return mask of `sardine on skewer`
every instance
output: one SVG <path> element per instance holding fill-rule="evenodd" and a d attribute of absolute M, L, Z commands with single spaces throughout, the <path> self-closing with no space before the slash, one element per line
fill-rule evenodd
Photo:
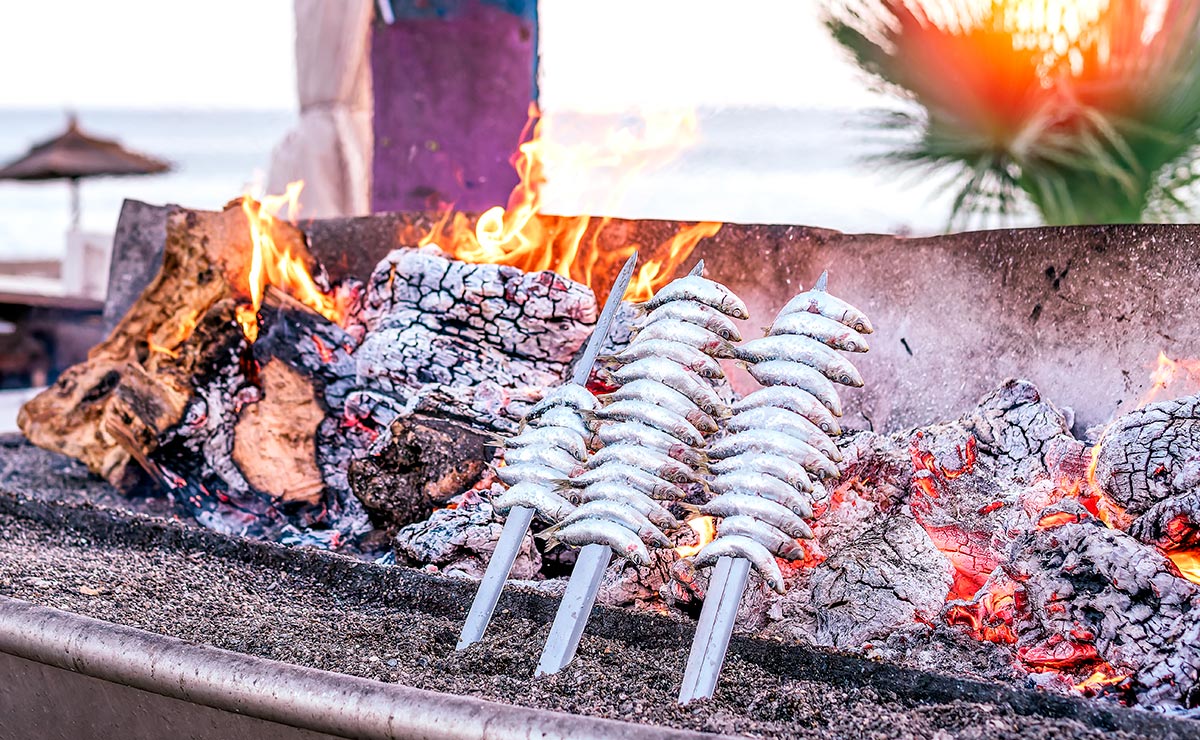
<path fill-rule="evenodd" d="M 719 536 L 738 535 L 745 536 L 757 541 L 778 557 L 788 560 L 798 560 L 804 558 L 805 552 L 796 540 L 772 525 L 746 515 L 735 515 L 721 520 L 718 526 Z"/>
<path fill-rule="evenodd" d="M 717 361 L 697 347 L 672 339 L 659 338 L 632 343 L 616 355 L 604 359 L 623 364 L 628 364 L 649 358 L 663 358 L 677 363 L 702 378 L 715 379 L 723 377 L 723 371 Z"/>
<path fill-rule="evenodd" d="M 679 342 L 693 347 L 714 358 L 731 358 L 735 356 L 734 347 L 729 341 L 701 326 L 680 320 L 664 320 L 651 323 L 636 334 L 630 344 L 631 348 L 642 342 L 648 342 L 658 339 Z"/>
<path fill-rule="evenodd" d="M 791 335 L 807 336 L 831 348 L 851 352 L 860 353 L 869 351 L 869 344 L 865 338 L 853 329 L 833 319 L 812 312 L 803 311 L 779 317 L 767 330 L 768 336 Z"/>
<path fill-rule="evenodd" d="M 724 285 L 698 275 L 689 275 L 673 281 L 659 291 L 650 299 L 639 306 L 642 311 L 650 311 L 673 301 L 684 300 L 702 303 L 718 310 L 730 317 L 743 320 L 749 318 L 749 312 L 744 302 Z"/>
<path fill-rule="evenodd" d="M 739 329 L 727 315 L 703 303 L 689 300 L 676 300 L 665 304 L 654 310 L 643 322 L 643 326 L 667 320 L 677 320 L 691 323 L 704 328 L 731 342 L 739 342 L 743 340 Z"/>
<path fill-rule="evenodd" d="M 647 544 L 660 548 L 672 547 L 672 543 L 660 529 L 645 515 L 623 501 L 610 499 L 594 499 L 578 506 L 557 525 L 543 531 L 543 535 L 549 536 L 559 529 L 585 519 L 595 518 L 614 522 L 622 525 L 634 532 Z"/>
<path fill-rule="evenodd" d="M 862 334 L 872 334 L 874 329 L 870 321 L 862 311 L 844 301 L 833 296 L 826 291 L 827 273 L 823 273 L 813 288 L 794 296 L 780 311 L 778 316 L 783 317 L 801 312 L 816 313 L 839 322 Z"/>
<path fill-rule="evenodd" d="M 716 393 L 712 386 L 702 381 L 680 364 L 662 356 L 653 356 L 644 358 L 622 367 L 613 373 L 614 380 L 622 386 L 644 379 L 659 383 L 681 393 L 706 413 L 715 418 L 722 418 L 728 415 L 728 407 Z"/>
<path fill-rule="evenodd" d="M 864 382 L 860 373 L 846 358 L 827 346 L 812 338 L 796 335 L 773 335 L 752 340 L 736 348 L 735 353 L 738 358 L 750 362 L 762 362 L 772 360 L 781 360 L 805 364 L 813 368 L 833 382 L 853 387 L 862 387 Z"/>
<path fill-rule="evenodd" d="M 836 436 L 841 434 L 841 428 L 833 414 L 812 394 L 800 388 L 791 386 L 773 386 L 757 390 L 734 403 L 732 408 L 735 415 L 748 410 L 766 407 L 786 409 L 809 419 L 828 435 Z"/>
<path fill-rule="evenodd" d="M 786 590 L 782 573 L 773 553 L 761 543 L 745 535 L 732 534 L 719 537 L 704 547 L 692 560 L 693 567 L 702 567 L 715 564 L 720 557 L 744 558 L 748 560 L 767 586 L 779 594 L 784 594 Z"/>
<path fill-rule="evenodd" d="M 492 498 L 492 505 L 499 514 L 507 514 L 514 506 L 521 506 L 534 510 L 540 518 L 552 523 L 557 522 L 574 510 L 575 506 L 558 494 L 553 491 L 551 487 L 533 482 L 520 482 Z"/>
<path fill-rule="evenodd" d="M 611 548 L 613 552 L 641 566 L 650 565 L 650 556 L 646 546 L 636 533 L 619 523 L 593 517 L 575 522 L 554 532 L 547 541 L 549 548 L 561 543 L 576 546 L 585 546 L 591 544 L 603 544 Z"/>
<path fill-rule="evenodd" d="M 774 407 L 759 407 L 736 414 L 726 423 L 726 430 L 733 432 L 749 431 L 756 429 L 769 429 L 793 436 L 818 449 L 833 462 L 842 462 L 843 455 L 830 436 L 805 417 L 786 409 Z"/>

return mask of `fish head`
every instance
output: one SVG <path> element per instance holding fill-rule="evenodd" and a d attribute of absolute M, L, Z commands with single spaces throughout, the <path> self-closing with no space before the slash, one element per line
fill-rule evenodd
<path fill-rule="evenodd" d="M 833 380 L 834 382 L 851 387 L 862 387 L 864 384 L 862 378 L 847 371 L 835 372 Z"/>
<path fill-rule="evenodd" d="M 848 332 L 838 337 L 840 343 L 847 351 L 860 353 L 869 351 L 869 346 L 865 340 L 856 332 L 852 333 Z"/>
<path fill-rule="evenodd" d="M 719 429 L 714 420 L 701 410 L 697 410 L 688 413 L 687 420 L 700 432 L 706 434 L 713 434 Z"/>
<path fill-rule="evenodd" d="M 645 533 L 653 546 L 657 548 L 664 549 L 671 548 L 673 544 L 663 533 L 656 529 Z"/>
<path fill-rule="evenodd" d="M 741 320 L 746 320 L 750 318 L 748 309 L 743 301 L 731 294 L 722 301 L 721 309 L 723 313 Z"/>
<path fill-rule="evenodd" d="M 626 546 L 625 553 L 627 558 L 639 566 L 647 566 L 650 564 L 650 560 L 642 550 L 634 545 L 633 544 Z"/>
<path fill-rule="evenodd" d="M 780 595 L 784 595 L 786 592 L 786 586 L 782 581 L 773 577 L 769 577 L 764 579 L 765 584 L 775 592 Z"/>

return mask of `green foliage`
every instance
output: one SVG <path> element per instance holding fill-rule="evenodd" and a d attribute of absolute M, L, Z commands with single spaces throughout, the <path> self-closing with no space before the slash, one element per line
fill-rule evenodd
<path fill-rule="evenodd" d="M 984 214 L 1010 215 L 1024 200 L 1036 207 L 1047 224 L 1110 223 L 1195 219 L 1192 200 L 1200 175 L 1195 163 L 1200 143 L 1200 3 L 1189 0 L 1107 0 L 1086 23 L 1071 34 L 1057 26 L 1029 35 L 1016 22 L 1018 6 L 1036 4 L 1039 0 L 993 0 L 989 9 L 964 0 L 938 0 L 927 13 L 919 0 L 828 1 L 826 23 L 834 37 L 883 88 L 919 105 L 923 115 L 893 114 L 882 125 L 917 135 L 884 157 L 886 162 L 925 173 L 948 173 L 956 193 L 950 226 L 962 225 Z"/>

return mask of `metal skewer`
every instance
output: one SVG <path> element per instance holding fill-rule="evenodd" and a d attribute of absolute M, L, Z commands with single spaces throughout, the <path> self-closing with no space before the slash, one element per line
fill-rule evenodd
<path fill-rule="evenodd" d="M 685 704 L 695 699 L 712 697 L 724 661 L 740 601 L 747 583 L 751 563 L 743 558 L 720 557 L 714 568 L 685 671 L 678 703 Z"/>
<path fill-rule="evenodd" d="M 611 548 L 601 544 L 588 544 L 581 549 L 539 661 L 535 675 L 551 674 L 559 671 L 573 659 L 583 631 L 595 602 L 604 573 L 613 555 Z"/>
<path fill-rule="evenodd" d="M 527 507 L 514 507 L 510 512 L 463 627 L 456 649 L 461 650 L 481 640 L 497 605 L 503 586 L 514 563 L 535 512 Z M 573 384 L 585 386 L 602 345 L 607 337 L 619 305 L 631 280 L 638 255 L 636 250 L 629 258 L 616 278 L 594 330 L 576 367 L 572 379 Z M 594 589 L 588 611 L 595 597 Z"/>
<path fill-rule="evenodd" d="M 584 628 L 596 599 L 603 575 L 613 556 L 612 549 L 605 545 L 591 544 L 583 547 L 577 559 L 536 670 L 536 675 L 556 673 L 570 663 L 576 652 Z M 701 259 L 689 274 L 702 275 L 704 268 L 704 263 Z"/>

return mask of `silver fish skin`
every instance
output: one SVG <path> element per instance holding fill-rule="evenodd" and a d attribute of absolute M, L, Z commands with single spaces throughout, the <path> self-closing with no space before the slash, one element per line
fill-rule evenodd
<path fill-rule="evenodd" d="M 637 444 L 659 451 L 676 460 L 698 469 L 707 463 L 707 456 L 693 447 L 658 429 L 638 422 L 625 422 L 600 426 L 597 436 L 604 445 Z"/>
<path fill-rule="evenodd" d="M 569 383 L 552 388 L 545 396 L 530 408 L 524 419 L 525 423 L 537 418 L 552 408 L 564 406 L 578 410 L 588 411 L 596 409 L 599 404 L 595 396 L 584 387 L 573 383 Z"/>
<path fill-rule="evenodd" d="M 813 515 L 812 505 L 808 494 L 772 476 L 757 474 L 752 471 L 738 471 L 717 476 L 711 482 L 711 489 L 719 493 L 742 493 L 756 495 L 785 506 L 798 516 L 809 520 Z"/>
<path fill-rule="evenodd" d="M 579 506 L 562 520 L 556 528 L 563 527 L 588 518 L 602 519 L 620 524 L 634 532 L 648 545 L 658 548 L 668 548 L 672 546 L 671 540 L 643 514 L 622 501 L 610 499 L 595 499 Z"/>
<path fill-rule="evenodd" d="M 745 515 L 738 515 L 720 520 L 718 530 L 720 536 L 744 536 L 761 544 L 776 556 L 792 561 L 802 559 L 805 555 L 804 549 L 792 538 L 774 526 Z"/>
<path fill-rule="evenodd" d="M 772 360 L 748 365 L 747 369 L 758 382 L 765 386 L 773 386 L 786 385 L 800 388 L 812 394 L 835 416 L 842 417 L 842 405 L 832 382 L 817 370 L 805 364 L 783 360 Z"/>
<path fill-rule="evenodd" d="M 871 334 L 874 330 L 870 321 L 863 312 L 846 302 L 833 296 L 827 292 L 813 288 L 794 297 L 780 310 L 778 316 L 782 317 L 801 312 L 815 313 L 837 321 L 861 334 Z"/>
<path fill-rule="evenodd" d="M 582 488 L 598 482 L 609 481 L 624 484 L 655 499 L 662 500 L 682 500 L 688 495 L 676 485 L 638 467 L 617 462 L 610 462 L 597 468 L 583 472 L 566 482 L 566 487 Z"/>
<path fill-rule="evenodd" d="M 672 483 L 703 483 L 703 480 L 692 467 L 654 448 L 630 443 L 623 443 L 603 447 L 590 457 L 585 466 L 589 469 L 594 469 L 610 462 L 618 462 L 640 468 Z"/>
<path fill-rule="evenodd" d="M 681 393 L 713 418 L 726 418 L 729 413 L 728 407 L 721 399 L 710 385 L 700 380 L 681 365 L 667 358 L 654 356 L 638 360 L 619 369 L 613 375 L 614 379 L 623 386 L 644 379 L 657 382 Z"/>
<path fill-rule="evenodd" d="M 819 314 L 802 311 L 777 318 L 767 331 L 768 335 L 796 335 L 810 337 L 834 349 L 859 353 L 869 351 L 869 344 L 861 334 L 839 322 Z"/>
<path fill-rule="evenodd" d="M 664 320 L 654 322 L 638 332 L 630 344 L 658 339 L 681 342 L 700 350 L 711 357 L 720 358 L 735 358 L 734 345 L 713 332 L 691 323 L 678 320 Z"/>
<path fill-rule="evenodd" d="M 548 410 L 529 422 L 529 428 L 560 427 L 577 433 L 585 437 L 588 433 L 582 414 L 595 413 L 591 411 L 582 411 L 566 406 L 559 406 Z"/>
<path fill-rule="evenodd" d="M 655 525 L 669 530 L 674 530 L 682 526 L 679 520 L 658 502 L 643 493 L 623 484 L 610 481 L 602 481 L 581 489 L 573 489 L 567 496 L 572 503 L 582 505 L 592 501 L 605 500 L 617 501 L 631 508 L 645 516 Z"/>
<path fill-rule="evenodd" d="M 749 362 L 760 362 L 772 360 L 782 360 L 800 363 L 811 366 L 833 382 L 853 387 L 863 387 L 864 380 L 856 368 L 843 356 L 812 338 L 796 335 L 775 335 L 755 339 L 737 347 L 735 351 L 739 358 Z"/>
<path fill-rule="evenodd" d="M 834 462 L 840 462 L 844 459 L 842 453 L 830 437 L 807 418 L 789 410 L 773 407 L 761 407 L 738 413 L 727 422 L 726 429 L 734 433 L 756 429 L 773 430 L 791 435 L 815 447 Z"/>
<path fill-rule="evenodd" d="M 699 302 L 687 300 L 675 300 L 659 307 L 650 314 L 643 324 L 643 327 L 660 321 L 675 320 L 687 322 L 702 327 L 728 341 L 737 342 L 742 341 L 742 335 L 734 323 L 724 314 L 708 305 Z"/>
<path fill-rule="evenodd" d="M 505 465 L 494 468 L 496 476 L 507 486 L 514 486 L 522 482 L 530 482 L 542 485 L 555 486 L 565 478 L 562 471 L 543 465 L 535 463 L 519 463 L 521 464 Z"/>
<path fill-rule="evenodd" d="M 503 451 L 503 458 L 506 466 L 529 463 L 543 465 L 561 471 L 565 477 L 581 470 L 585 466 L 571 454 L 561 448 L 550 446 L 528 446 Z"/>
<path fill-rule="evenodd" d="M 749 452 L 763 452 L 791 458 L 819 478 L 837 478 L 840 474 L 837 466 L 815 447 L 792 436 L 774 431 L 754 429 L 729 435 L 710 444 L 706 452 L 711 459 L 718 460 Z"/>
<path fill-rule="evenodd" d="M 614 553 L 639 565 L 645 566 L 651 562 L 649 552 L 643 542 L 636 534 L 620 524 L 606 520 L 592 518 L 576 522 L 556 531 L 547 542 L 551 546 L 560 543 L 581 547 L 590 544 L 603 544 L 609 546 Z"/>
<path fill-rule="evenodd" d="M 618 401 L 634 401 L 652 404 L 681 415 L 698 430 L 706 434 L 715 433 L 719 428 L 715 419 L 700 409 L 684 395 L 666 385 L 643 378 L 625 386 L 605 397 L 606 402 L 614 403 Z"/>
<path fill-rule="evenodd" d="M 710 472 L 718 475 L 742 471 L 756 472 L 774 477 L 802 491 L 815 492 L 817 484 L 813 482 L 809 473 L 804 467 L 790 458 L 775 454 L 751 451 L 729 457 L 714 463 L 710 466 Z"/>
<path fill-rule="evenodd" d="M 564 450 L 573 455 L 577 459 L 584 462 L 587 458 L 588 452 L 584 436 L 563 427 L 550 427 L 530 428 L 511 438 L 495 437 L 496 441 L 491 443 L 506 450 L 519 449 L 532 446 L 554 446 Z"/>
<path fill-rule="evenodd" d="M 493 509 L 502 514 L 506 514 L 515 506 L 522 506 L 532 509 L 543 519 L 552 523 L 557 523 L 574 510 L 575 506 L 554 491 L 548 486 L 532 482 L 524 482 L 514 485 L 492 499 Z"/>
<path fill-rule="evenodd" d="M 595 412 L 595 419 L 603 421 L 633 421 L 645 424 L 664 431 L 685 443 L 697 447 L 704 445 L 704 438 L 699 430 L 683 416 L 653 404 L 639 401 L 625 400 L 610 404 Z"/>
<path fill-rule="evenodd" d="M 748 560 L 754 569 L 768 586 L 777 593 L 783 595 L 786 590 L 782 573 L 774 555 L 763 545 L 749 537 L 737 535 L 719 537 L 707 545 L 692 560 L 693 566 L 699 568 L 715 564 L 722 557 L 739 557 Z"/>
<path fill-rule="evenodd" d="M 794 538 L 811 539 L 813 535 L 810 527 L 804 520 L 789 509 L 777 503 L 754 495 L 732 493 L 717 496 L 697 509 L 702 513 L 717 517 L 731 517 L 739 515 L 749 516 L 772 525 Z"/>
<path fill-rule="evenodd" d="M 697 275 L 689 275 L 675 280 L 662 288 L 650 299 L 640 305 L 641 310 L 651 311 L 672 301 L 687 300 L 705 304 L 733 318 L 745 320 L 749 318 L 749 312 L 744 302 L 724 285 Z"/>
<path fill-rule="evenodd" d="M 733 413 L 738 414 L 752 409 L 768 407 L 785 409 L 801 415 L 816 424 L 820 430 L 832 436 L 841 435 L 841 429 L 835 417 L 820 402 L 814 395 L 802 389 L 790 386 L 772 386 L 755 390 L 733 404 Z"/>
<path fill-rule="evenodd" d="M 653 339 L 629 344 L 611 359 L 619 363 L 628 364 L 649 358 L 664 358 L 674 361 L 703 378 L 715 379 L 724 377 L 723 371 L 716 359 L 691 345 L 669 339 Z"/>

